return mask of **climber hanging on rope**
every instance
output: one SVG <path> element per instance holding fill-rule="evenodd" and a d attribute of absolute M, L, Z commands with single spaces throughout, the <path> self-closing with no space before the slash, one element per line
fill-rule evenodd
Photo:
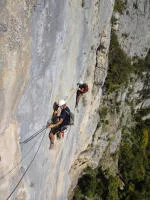
<path fill-rule="evenodd" d="M 60 110 L 59 106 L 57 102 L 54 102 L 53 107 L 53 112 L 51 120 L 51 123 L 48 125 L 53 124 L 55 124 L 59 121 L 59 117 L 61 112 L 61 108 Z M 60 132 L 56 133 L 58 139 L 61 139 L 59 138 L 64 137 L 64 130 L 63 130 Z"/>
<path fill-rule="evenodd" d="M 77 90 L 76 97 L 76 101 L 75 108 L 77 108 L 79 101 L 80 98 L 84 93 L 88 92 L 88 85 L 87 84 L 82 82 L 81 80 L 78 84 L 77 82 L 78 89 Z"/>
<path fill-rule="evenodd" d="M 55 134 L 59 134 L 60 133 L 66 129 L 67 129 L 67 125 L 69 125 L 70 121 L 70 110 L 67 106 L 65 101 L 64 100 L 60 100 L 58 105 L 61 110 L 60 116 L 57 116 L 58 108 L 57 108 L 56 112 L 55 109 L 52 117 L 52 119 L 53 119 L 51 124 L 47 127 L 51 128 L 49 135 L 50 141 L 50 145 L 49 149 L 52 149 L 54 145 L 55 135 Z"/>
<path fill-rule="evenodd" d="M 53 107 L 53 115 L 52 113 L 51 123 L 56 124 L 59 120 L 59 106 L 57 102 L 54 102 Z"/>

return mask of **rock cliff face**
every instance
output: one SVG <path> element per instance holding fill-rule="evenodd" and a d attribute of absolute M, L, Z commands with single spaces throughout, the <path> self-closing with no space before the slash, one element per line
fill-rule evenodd
<path fill-rule="evenodd" d="M 133 0 L 131 1 L 127 1 L 126 8 L 124 12 L 124 14 L 119 16 L 118 30 L 119 30 L 118 34 L 120 39 L 120 43 L 125 52 L 132 57 L 134 56 L 145 57 L 149 48 L 150 37 L 149 32 L 150 28 L 150 24 L 149 20 L 150 16 L 150 2 L 146 0 L 142 1 L 143 0 L 139 0 L 137 1 Z"/>
<path fill-rule="evenodd" d="M 83 169 L 88 166 L 95 168 L 101 162 L 104 169 L 112 169 L 112 174 L 117 174 L 118 158 L 112 159 L 111 155 L 113 155 L 119 150 L 122 133 L 122 126 L 129 121 L 131 114 L 131 108 L 126 102 L 127 97 L 131 100 L 138 98 L 141 104 L 133 103 L 134 108 L 141 106 L 149 107 L 149 99 L 138 96 L 138 91 L 142 91 L 147 84 L 149 78 L 144 78 L 134 75 L 132 81 L 125 87 L 121 87 L 116 96 L 115 92 L 104 96 L 102 88 L 105 84 L 105 80 L 108 72 L 108 57 L 112 25 L 112 16 L 116 17 L 113 26 L 119 39 L 120 45 L 128 55 L 132 57 L 139 56 L 145 57 L 148 51 L 150 39 L 149 38 L 149 1 L 127 1 L 120 14 L 119 10 L 114 12 L 114 0 L 77 0 L 73 1 L 65 0 L 60 1 L 38 0 L 40 1 L 15 0 L 12 2 L 8 0 L 0 3 L 0 77 L 0 147 L 1 151 L 0 156 L 0 174 L 1 178 L 0 183 L 0 199 L 6 199 L 14 188 L 29 165 L 35 154 L 38 149 L 42 135 L 44 135 L 41 146 L 36 157 L 28 171 L 19 185 L 10 198 L 28 200 L 39 200 L 43 199 L 58 200 L 70 199 L 74 188 Z M 47 124 L 46 123 L 51 116 L 53 102 L 63 98 L 66 100 L 67 104 L 75 114 L 75 125 L 70 127 L 67 131 L 63 140 L 59 140 L 55 139 L 55 146 L 53 150 L 49 151 L 49 141 L 48 136 L 49 130 L 42 134 L 26 144 L 19 144 L 19 142 L 27 138 Z M 86 81 L 89 85 L 89 92 L 80 101 L 78 109 L 74 109 L 75 101 L 76 83 L 81 80 Z M 109 124 L 104 124 L 102 113 L 99 109 L 106 106 L 109 111 L 105 120 L 109 121 Z M 119 112 L 112 106 L 119 102 Z M 149 118 L 149 114 L 145 117 Z"/>

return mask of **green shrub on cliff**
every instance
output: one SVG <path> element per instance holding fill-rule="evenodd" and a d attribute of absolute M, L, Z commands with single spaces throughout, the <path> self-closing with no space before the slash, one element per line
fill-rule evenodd
<path fill-rule="evenodd" d="M 134 64 L 135 72 L 139 73 L 140 77 L 141 76 L 141 72 L 148 72 L 150 68 L 150 49 L 147 53 L 146 57 L 144 59 L 136 57 L 134 57 L 133 62 L 134 60 Z"/>
<path fill-rule="evenodd" d="M 135 73 L 139 75 L 140 77 L 145 76 L 149 76 L 148 72 L 147 74 L 146 75 L 142 75 L 142 72 L 147 72 L 149 71 L 150 67 L 150 49 L 147 54 L 147 55 L 144 59 L 136 57 L 133 58 L 132 61 L 133 64 L 131 66 L 131 58 L 129 58 L 125 52 L 122 49 L 119 43 L 118 38 L 115 32 L 115 31 L 112 30 L 111 34 L 111 38 L 109 50 L 108 59 L 108 72 L 107 77 L 105 82 L 105 86 L 107 90 L 107 94 L 119 89 L 122 85 L 123 85 L 127 86 L 130 78 L 131 73 Z M 141 92 L 141 96 L 145 97 L 145 96 L 149 97 L 150 95 L 149 91 L 147 88 L 143 88 L 143 89 Z M 148 77 L 147 80 L 149 80 Z"/>
<path fill-rule="evenodd" d="M 110 46 L 109 51 L 108 59 L 109 61 L 109 65 L 108 72 L 105 85 L 106 85 L 107 91 L 107 93 L 109 93 L 115 90 L 120 88 L 121 85 L 126 84 L 127 84 L 129 77 L 130 73 L 133 71 L 133 67 L 131 65 L 131 61 L 130 59 L 121 48 L 119 44 L 117 36 L 114 31 L 112 31 L 111 36 Z"/>
<path fill-rule="evenodd" d="M 117 178 L 112 176 L 108 178 L 106 178 L 100 167 L 93 169 L 89 167 L 87 167 L 84 172 L 85 174 L 80 178 L 78 182 L 78 186 L 76 187 L 74 195 L 73 200 L 100 200 L 98 199 L 105 200 L 118 200 L 118 185 Z"/>
<path fill-rule="evenodd" d="M 149 190 L 150 182 L 150 140 L 149 133 L 150 135 L 150 130 L 149 126 L 145 123 L 145 121 L 140 120 L 140 124 L 138 119 L 142 118 L 143 114 L 137 112 L 135 117 L 137 124 L 134 128 L 130 129 L 127 132 L 124 128 L 120 151 L 119 160 L 119 168 L 120 172 L 122 175 L 125 186 L 124 190 L 119 193 L 120 200 L 129 199 L 144 200 L 148 200 L 150 196 L 150 188 Z"/>
<path fill-rule="evenodd" d="M 109 177 L 108 186 L 108 193 L 107 200 L 119 200 L 118 195 L 118 184 L 117 177 L 113 177 L 111 176 Z"/>
<path fill-rule="evenodd" d="M 114 11 L 116 12 L 120 12 L 118 13 L 123 14 L 123 12 L 126 8 L 126 1 L 124 0 L 115 0 Z"/>

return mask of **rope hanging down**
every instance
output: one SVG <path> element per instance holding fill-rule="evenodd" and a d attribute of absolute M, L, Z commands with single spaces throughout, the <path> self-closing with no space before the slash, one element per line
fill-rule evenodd
<path fill-rule="evenodd" d="M 0 177 L 0 181 L 4 179 L 10 174 L 22 163 L 32 150 L 34 148 L 32 147 L 36 147 L 34 146 L 38 143 L 37 142 L 33 144 L 29 150 L 28 152 L 27 150 L 27 152 L 22 158 L 16 165 L 16 166 L 11 169 L 6 173 L 2 176 Z"/>
<path fill-rule="evenodd" d="M 31 140 L 35 137 L 42 132 L 48 128 L 46 126 L 44 127 L 38 131 L 36 132 L 28 138 L 21 142 L 19 143 L 21 144 L 25 144 Z M 67 99 L 68 98 L 68 101 L 72 98 L 76 91 L 75 88 L 69 98 L 68 97 L 67 96 L 66 101 Z"/>
<path fill-rule="evenodd" d="M 17 188 L 25 175 L 29 169 L 33 162 L 41 146 L 43 140 L 45 136 L 45 133 L 42 138 L 38 148 L 33 158 L 27 168 L 17 184 L 11 193 L 7 198 L 6 200 L 8 200 L 10 198 Z M 48 128 L 44 127 L 43 128 L 36 132 L 28 138 L 21 142 L 20 143 L 20 144 L 24 144 L 28 142 L 41 133 Z M 16 167 L 15 167 L 8 172 L 8 173 L 1 177 L 0 178 L 1 179 L 5 178 L 5 177 L 13 171 L 23 160 L 28 154 L 32 149 L 34 145 L 33 145 L 26 155 L 25 155 L 23 159 L 21 159 L 19 163 L 17 163 Z M 68 99 L 68 101 L 71 99 L 76 91 L 75 89 Z M 71 129 L 70 127 L 69 131 L 69 133 Z M 82 75 L 81 73 L 80 78 Z"/>
<path fill-rule="evenodd" d="M 20 143 L 20 144 L 24 144 L 28 142 L 38 135 L 39 134 L 43 132 L 43 131 L 47 129 L 48 128 L 44 127 L 43 128 L 36 132 L 28 138 L 21 142 Z"/>
<path fill-rule="evenodd" d="M 33 158 L 30 162 L 27 168 L 20 179 L 17 184 L 13 190 L 7 198 L 6 200 L 10 199 L 10 198 L 17 188 L 25 175 L 29 169 L 33 162 L 35 158 L 38 153 L 42 143 L 45 136 L 45 134 L 44 134 L 41 140 L 37 150 Z"/>

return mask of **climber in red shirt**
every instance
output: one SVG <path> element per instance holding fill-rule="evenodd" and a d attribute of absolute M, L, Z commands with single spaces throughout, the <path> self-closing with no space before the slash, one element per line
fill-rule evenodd
<path fill-rule="evenodd" d="M 88 92 L 88 85 L 87 84 L 82 82 L 81 80 L 78 84 L 77 82 L 78 87 L 76 95 L 76 103 L 75 108 L 77 108 L 79 101 L 80 97 L 85 93 Z"/>

